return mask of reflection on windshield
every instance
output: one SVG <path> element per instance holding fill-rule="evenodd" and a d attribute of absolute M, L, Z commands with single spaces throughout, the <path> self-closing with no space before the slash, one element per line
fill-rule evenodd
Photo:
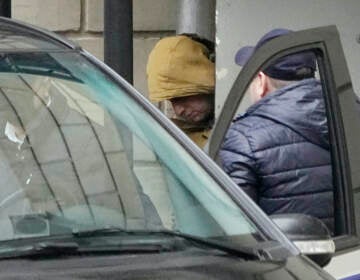
<path fill-rule="evenodd" d="M 0 169 L 1 182 L 0 203 L 0 225 L 2 229 L 1 240 L 58 235 L 70 230 L 116 227 L 132 230 L 171 230 L 203 237 L 217 237 L 235 235 L 253 236 L 257 230 L 234 203 L 202 168 L 185 152 L 181 146 L 120 88 L 80 56 L 70 53 L 55 53 L 35 56 L 32 60 L 25 54 L 4 57 L 6 64 L 0 64 L 0 152 L 1 156 Z M 63 218 L 62 224 L 52 222 L 54 215 Z"/>

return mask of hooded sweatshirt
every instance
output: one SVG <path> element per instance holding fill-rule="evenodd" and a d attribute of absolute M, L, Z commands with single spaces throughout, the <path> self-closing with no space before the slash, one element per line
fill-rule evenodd
<path fill-rule="evenodd" d="M 320 82 L 315 79 L 306 79 L 282 88 L 271 93 L 250 107 L 245 114 L 235 119 L 226 136 L 220 152 L 220 157 L 224 169 L 232 178 L 267 214 L 298 213 L 307 214 L 321 219 L 332 231 L 334 226 L 333 195 L 333 186 L 327 122 L 324 102 Z"/>
<path fill-rule="evenodd" d="M 213 95 L 215 88 L 215 65 L 209 58 L 209 51 L 204 44 L 198 42 L 187 36 L 180 35 L 163 38 L 159 41 L 149 55 L 147 66 L 147 77 L 150 100 L 154 102 L 169 100 L 176 98 L 202 94 L 206 94 Z M 205 123 L 190 123 L 177 119 L 173 119 L 180 129 L 201 148 L 205 146 L 210 133 L 213 119 Z"/>

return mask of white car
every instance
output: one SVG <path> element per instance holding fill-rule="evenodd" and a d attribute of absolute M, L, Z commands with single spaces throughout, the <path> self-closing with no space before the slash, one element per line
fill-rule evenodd
<path fill-rule="evenodd" d="M 80 48 L 50 33 L 7 19 L 0 19 L 0 258 L 0 279 L 268 279 L 334 279 L 302 253 L 309 253 L 309 257 L 323 265 L 329 261 L 333 252 L 333 242 L 327 231 L 316 219 L 300 216 L 299 224 L 317 225 L 318 235 L 309 240 L 294 240 L 305 251 L 300 251 L 275 225 L 231 180 L 220 168 L 155 107 L 108 67 Z M 286 216 L 277 221 L 280 226 L 283 220 L 288 226 L 295 219 Z"/>

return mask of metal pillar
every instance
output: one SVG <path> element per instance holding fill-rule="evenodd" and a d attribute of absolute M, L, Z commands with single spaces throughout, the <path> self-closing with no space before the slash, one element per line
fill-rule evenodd
<path fill-rule="evenodd" d="M 0 0 L 0 16 L 5 17 L 11 18 L 11 0 Z"/>
<path fill-rule="evenodd" d="M 178 15 L 176 31 L 177 34 L 186 34 L 191 35 L 214 45 L 215 37 L 215 20 L 216 0 L 179 0 L 177 8 L 178 10 Z"/>
<path fill-rule="evenodd" d="M 133 83 L 133 29 L 132 6 L 132 0 L 105 0 L 104 5 L 104 55 L 105 63 L 107 64 L 131 84 Z"/>

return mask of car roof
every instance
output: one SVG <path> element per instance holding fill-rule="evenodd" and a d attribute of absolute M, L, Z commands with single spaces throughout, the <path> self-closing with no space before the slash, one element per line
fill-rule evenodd
<path fill-rule="evenodd" d="M 33 26 L 29 24 L 8 18 L 0 17 L 0 51 L 31 51 L 60 50 L 79 49 L 80 47 L 74 43 L 69 41 L 62 37 L 38 27 Z"/>

